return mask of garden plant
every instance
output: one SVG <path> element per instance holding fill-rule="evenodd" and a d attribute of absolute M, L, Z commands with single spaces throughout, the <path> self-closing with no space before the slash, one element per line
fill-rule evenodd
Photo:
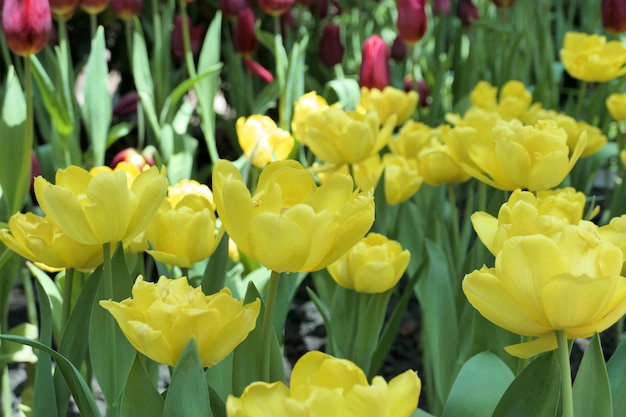
<path fill-rule="evenodd" d="M 0 107 L 0 416 L 62 417 L 76 409 L 84 417 L 626 417 L 626 344 L 623 340 L 626 295 L 626 0 L 25 0 L 2 0 Z M 293 366 L 285 359 L 286 325 L 295 294 L 302 293 L 314 304 L 325 329 L 325 344 L 302 354 Z M 420 307 L 416 349 L 405 354 L 419 359 L 420 368 L 381 375 L 411 300 Z M 10 327 L 9 304 L 17 288 L 26 295 L 28 319 Z M 15 402 L 8 374 L 19 363 L 28 375 Z"/>

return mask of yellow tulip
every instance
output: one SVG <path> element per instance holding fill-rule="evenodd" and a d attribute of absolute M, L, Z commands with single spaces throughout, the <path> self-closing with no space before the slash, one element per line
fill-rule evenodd
<path fill-rule="evenodd" d="M 200 287 L 195 288 L 189 285 L 186 277 L 171 279 L 161 276 L 157 283 L 145 282 L 140 275 L 133 286 L 131 298 L 118 302 L 107 300 L 100 301 L 100 305 L 112 314 L 129 342 L 140 352 L 156 362 L 171 366 L 175 366 L 184 349 L 191 339 L 195 339 L 200 355 L 201 362 L 204 367 L 213 366 L 230 354 L 235 347 L 240 344 L 255 327 L 260 307 L 260 299 L 243 306 L 243 301 L 235 300 L 227 288 L 208 296 L 203 293 Z"/>
<path fill-rule="evenodd" d="M 574 78 L 587 82 L 606 82 L 626 74 L 626 47 L 620 40 L 614 40 L 607 42 L 606 37 L 597 35 L 591 35 L 583 33 L 569 32 L 565 34 L 563 47 L 560 51 L 560 58 L 567 72 Z"/>
<path fill-rule="evenodd" d="M 356 111 L 346 111 L 336 108 L 329 108 L 324 110 L 310 112 L 306 118 L 307 127 L 304 142 L 316 156 L 327 163 L 338 164 L 356 164 L 366 159 L 382 149 L 389 141 L 395 125 L 395 116 L 391 116 L 381 128 L 377 112 L 370 112 L 363 114 Z"/>
<path fill-rule="evenodd" d="M 619 122 L 623 122 L 626 121 L 626 93 L 612 93 L 606 100 L 606 106 L 609 112 L 614 119 Z"/>
<path fill-rule="evenodd" d="M 520 119 L 528 109 L 532 102 L 532 95 L 526 88 L 522 82 L 515 80 L 511 80 L 504 84 L 500 91 L 500 96 L 498 104 L 498 112 L 504 120 Z"/>
<path fill-rule="evenodd" d="M 420 189 L 423 182 L 423 178 L 418 168 L 417 158 L 407 158 L 403 156 L 392 153 L 383 154 L 384 176 L 384 183 L 385 197 L 387 204 L 392 205 L 398 204 L 409 199 Z"/>
<path fill-rule="evenodd" d="M 56 271 L 67 268 L 88 271 L 93 270 L 103 262 L 103 253 L 101 245 L 88 245 L 82 244 L 70 238 L 65 234 L 53 223 L 47 218 L 43 218 L 31 213 L 15 213 L 9 220 L 8 224 L 9 228 L 0 230 L 0 240 L 9 248 L 21 256 L 35 263 L 43 269 L 50 271 Z"/>
<path fill-rule="evenodd" d="M 487 111 L 496 111 L 497 107 L 497 97 L 498 89 L 486 81 L 479 81 L 474 88 L 470 93 L 470 101 L 472 105 Z"/>
<path fill-rule="evenodd" d="M 622 268 L 622 274 L 626 274 L 626 214 L 621 216 L 612 218 L 606 225 L 600 227 L 599 231 L 603 239 L 615 244 L 615 245 L 619 247 L 623 254 L 625 263 Z"/>
<path fill-rule="evenodd" d="M 254 166 L 261 168 L 273 161 L 286 159 L 289 155 L 294 145 L 294 138 L 286 131 L 277 127 L 276 123 L 269 116 L 259 115 L 254 115 L 247 118 L 242 116 L 237 120 L 236 127 L 238 139 L 240 145 L 246 158 L 249 158 Z"/>
<path fill-rule="evenodd" d="M 406 92 L 387 85 L 382 91 L 376 88 L 370 89 L 363 86 L 360 91 L 361 95 L 357 107 L 361 112 L 366 113 L 369 111 L 374 111 L 378 114 L 381 124 L 385 124 L 394 114 L 396 126 L 400 125 L 410 118 L 417 106 L 418 100 L 418 93 L 415 91 Z"/>
<path fill-rule="evenodd" d="M 372 193 L 354 192 L 352 178 L 342 174 L 331 175 L 322 186 L 316 186 L 311 175 L 297 162 L 292 160 L 280 161 L 269 164 L 261 173 L 254 196 L 250 193 L 236 167 L 228 161 L 219 160 L 213 168 L 213 190 L 217 211 L 228 234 L 236 243 L 240 251 L 256 260 L 268 268 L 278 272 L 306 272 L 321 269 L 337 259 L 364 236 L 374 221 L 374 205 Z"/>
<path fill-rule="evenodd" d="M 291 129 L 294 135 L 299 142 L 306 145 L 306 131 L 308 126 L 306 120 L 309 113 L 316 111 L 327 109 L 329 106 L 326 100 L 322 96 L 317 95 L 315 91 L 304 94 L 294 105 L 294 110 L 291 125 Z"/>
<path fill-rule="evenodd" d="M 487 133 L 471 127 L 457 127 L 451 130 L 447 138 L 453 154 L 467 173 L 493 187 L 504 190 L 527 189 L 533 191 L 549 189 L 559 185 L 567 175 L 584 150 L 587 142 L 585 133 L 583 133 L 571 157 L 567 142 L 567 133 L 555 123 L 550 121 L 541 121 L 533 126 L 524 125 L 516 120 L 511 121 L 500 121 Z"/>
<path fill-rule="evenodd" d="M 586 200 L 585 195 L 570 187 L 555 190 L 538 192 L 536 196 L 531 192 L 518 189 L 513 192 L 506 203 L 502 205 L 496 218 L 485 212 L 476 212 L 471 217 L 472 224 L 479 238 L 492 254 L 497 255 L 502 248 L 505 241 L 511 237 L 537 234 L 541 234 L 551 237 L 560 232 L 567 226 L 576 224 L 582 219 Z"/>
<path fill-rule="evenodd" d="M 70 166 L 65 169 L 56 171 L 56 185 L 50 183 L 42 177 L 36 177 L 34 184 L 35 194 L 42 209 L 54 224 L 72 239 L 87 245 L 113 243 L 133 239 L 144 231 L 165 197 L 167 182 L 164 170 L 160 172 L 155 166 L 141 173 L 129 187 L 127 177 L 123 171 L 91 173 L 77 166 Z"/>
<path fill-rule="evenodd" d="M 551 238 L 544 235 L 516 236 L 505 241 L 502 250 L 496 255 L 495 268 L 483 268 L 466 275 L 463 281 L 463 290 L 470 303 L 488 320 L 509 331 L 538 339 L 505 348 L 509 353 L 521 357 L 529 357 L 544 351 L 556 348 L 555 332 L 559 330 L 566 331 L 568 339 L 589 337 L 608 328 L 626 313 L 626 278 L 620 276 L 623 260 L 619 247 L 602 239 L 597 226 L 590 222 L 582 221 L 577 225 L 570 225 Z"/>
<path fill-rule="evenodd" d="M 351 165 L 352 175 L 356 184 L 361 191 L 374 191 L 383 172 L 383 166 L 380 154 L 376 153 L 358 164 Z"/>
<path fill-rule="evenodd" d="M 396 139 L 392 139 L 389 143 L 389 147 L 392 152 L 396 154 L 401 155 L 407 158 L 416 158 L 419 153 L 432 141 L 433 137 L 437 138 L 441 138 L 448 129 L 447 125 L 436 128 L 432 128 L 420 122 L 409 120 L 399 131 Z"/>
<path fill-rule="evenodd" d="M 190 268 L 193 264 L 210 256 L 214 251 L 222 236 L 222 231 L 216 230 L 216 218 L 212 198 L 212 194 L 208 187 L 197 182 L 193 183 L 188 180 L 184 180 L 175 186 L 169 188 L 167 200 L 157 212 L 147 229 L 146 235 L 154 250 L 146 251 L 159 262 L 186 268 Z"/>
<path fill-rule="evenodd" d="M 291 417 L 295 416 L 330 417 L 409 417 L 417 408 L 421 387 L 421 382 L 416 373 L 409 370 L 395 377 L 388 383 L 380 376 L 374 377 L 370 386 L 363 371 L 350 361 L 336 358 L 318 351 L 311 351 L 302 356 L 294 367 L 289 388 L 281 383 L 256 382 L 248 386 L 240 397 L 229 396 L 226 403 L 227 417 Z"/>
<path fill-rule="evenodd" d="M 327 267 L 329 274 L 341 286 L 363 293 L 381 293 L 387 291 L 395 286 L 402 276 L 408 265 L 410 258 L 409 250 L 403 250 L 399 242 L 389 239 L 385 236 L 377 233 L 370 233 L 354 246 L 345 254 Z"/>

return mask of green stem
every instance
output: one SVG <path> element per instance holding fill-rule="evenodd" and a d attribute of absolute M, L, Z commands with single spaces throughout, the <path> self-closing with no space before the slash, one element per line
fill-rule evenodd
<path fill-rule="evenodd" d="M 71 312 L 72 290 L 75 272 L 74 268 L 67 268 L 65 272 L 65 279 L 63 289 L 62 322 L 63 330 L 69 318 Z"/>
<path fill-rule="evenodd" d="M 263 319 L 261 355 L 262 361 L 261 367 L 263 381 L 270 382 L 270 368 L 271 348 L 273 332 L 273 317 L 280 279 L 281 273 L 272 270 L 270 278 L 268 292 L 265 304 L 264 315 Z"/>
<path fill-rule="evenodd" d="M 0 404 L 0 417 L 8 417 L 12 416 L 12 400 L 10 384 L 8 368 L 6 365 L 0 365 L 0 386 L 2 387 L 1 391 Z"/>
<path fill-rule="evenodd" d="M 274 16 L 274 25 L 275 67 L 276 79 L 279 91 L 279 127 L 285 130 L 289 130 L 287 126 L 287 120 L 285 119 L 287 103 L 285 101 L 286 88 L 285 81 L 285 69 L 281 57 L 281 50 L 284 49 L 281 32 L 281 25 L 280 16 Z"/>
<path fill-rule="evenodd" d="M 561 393 L 563 417 L 574 417 L 573 404 L 573 400 L 570 363 L 570 352 L 567 337 L 566 330 L 557 330 L 556 334 L 558 345 L 558 356 L 561 373 L 561 382 L 562 384 Z"/>
<path fill-rule="evenodd" d="M 459 260 L 459 265 L 463 265 L 463 259 L 460 258 L 464 255 L 463 254 L 460 249 L 460 227 L 459 223 L 460 219 L 456 202 L 456 197 L 454 188 L 454 184 L 448 184 L 447 187 L 448 201 L 450 213 L 450 220 L 452 231 L 452 241 L 455 258 Z"/>
<path fill-rule="evenodd" d="M 588 83 L 585 81 L 583 81 L 580 88 L 577 102 L 575 116 L 576 114 L 576 119 L 580 119 L 582 112 L 583 105 Z"/>
<path fill-rule="evenodd" d="M 152 24 L 154 32 L 154 46 L 153 50 L 155 51 L 153 70 L 154 74 L 155 92 L 155 100 L 156 108 L 161 108 L 163 101 L 163 91 L 164 87 L 163 72 L 163 62 L 162 52 L 163 48 L 162 35 L 161 14 L 159 10 L 160 8 L 158 0 L 152 0 L 151 4 L 152 8 Z"/>
<path fill-rule="evenodd" d="M 360 367 L 367 375 L 369 372 L 370 359 L 367 354 L 370 350 L 369 347 L 376 343 L 376 341 L 368 340 L 367 335 L 369 334 L 368 329 L 371 324 L 367 314 L 368 306 L 369 294 L 359 293 L 359 302 L 357 322 L 357 332 L 353 348 L 351 360 Z"/>
<path fill-rule="evenodd" d="M 36 303 L 32 284 L 31 277 L 29 273 L 26 269 L 22 269 L 20 273 L 22 278 L 22 282 L 26 304 L 28 321 L 33 325 L 38 326 L 37 309 L 37 303 Z"/>
<path fill-rule="evenodd" d="M 90 30 L 91 38 L 92 40 L 95 36 L 97 28 L 97 14 L 95 13 L 89 13 L 90 19 Z"/>
<path fill-rule="evenodd" d="M 2 58 L 5 65 L 6 69 L 13 65 L 10 52 L 7 45 L 5 36 L 4 35 L 3 31 L 0 31 L 0 47 L 2 55 Z"/>
<path fill-rule="evenodd" d="M 133 52 L 133 45 L 132 41 L 133 37 L 133 33 L 132 20 L 125 20 L 124 25 L 125 23 L 125 34 L 127 50 L 128 58 L 129 62 L 133 61 L 132 60 Z"/>
<path fill-rule="evenodd" d="M 192 51 L 191 46 L 190 31 L 187 10 L 187 4 L 186 0 L 179 1 L 181 17 L 182 29 L 183 40 L 184 54 L 185 62 L 187 71 L 190 78 L 196 78 L 196 70 Z"/>

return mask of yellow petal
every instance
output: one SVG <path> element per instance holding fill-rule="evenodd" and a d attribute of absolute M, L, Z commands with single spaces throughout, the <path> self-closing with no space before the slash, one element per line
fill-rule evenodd
<path fill-rule="evenodd" d="M 555 333 L 553 332 L 530 341 L 504 347 L 504 348 L 510 355 L 524 359 L 527 359 L 544 352 L 555 350 L 558 346 Z"/>

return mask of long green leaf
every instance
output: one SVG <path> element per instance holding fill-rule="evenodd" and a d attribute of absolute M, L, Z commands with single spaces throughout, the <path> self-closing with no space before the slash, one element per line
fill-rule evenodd
<path fill-rule="evenodd" d="M 135 18 L 134 23 L 135 30 L 133 34 L 133 44 L 132 71 L 136 89 L 141 101 L 141 105 L 156 138 L 160 143 L 161 137 L 161 128 L 160 128 L 155 107 L 154 88 L 146 45 L 141 25 L 139 20 Z"/>
<path fill-rule="evenodd" d="M 101 416 L 90 389 L 83 379 L 78 370 L 74 365 L 63 356 L 41 343 L 30 339 L 19 336 L 0 334 L 0 339 L 24 344 L 43 351 L 48 354 L 52 355 L 55 361 L 71 391 L 82 417 L 101 417 Z"/>
<path fill-rule="evenodd" d="M 120 412 L 119 417 L 156 416 L 162 416 L 164 408 L 164 401 L 157 389 L 153 384 L 141 360 L 139 354 L 137 354 L 125 385 L 121 400 Z"/>
<path fill-rule="evenodd" d="M 481 352 L 474 356 L 463 365 L 456 379 L 448 397 L 443 413 L 443 417 L 477 417 L 490 416 L 497 405 L 506 389 L 513 380 L 514 376 L 510 369 L 495 354 L 488 352 Z"/>
<path fill-rule="evenodd" d="M 56 396 L 53 381 L 51 355 L 44 354 L 39 356 L 39 358 L 36 369 L 34 385 L 33 413 L 34 417 L 57 417 Z M 39 297 L 39 304 L 41 313 L 40 318 L 40 342 L 48 346 L 52 346 L 51 304 L 47 293 L 41 283 L 37 279 L 36 284 Z"/>
<path fill-rule="evenodd" d="M 224 233 L 219 244 L 214 252 L 210 257 L 207 263 L 202 279 L 201 287 L 204 293 L 208 295 L 218 292 L 223 288 L 228 270 L 228 246 L 229 238 L 226 232 Z"/>
<path fill-rule="evenodd" d="M 48 75 L 48 74 L 35 54 L 30 56 L 33 77 L 36 83 L 44 105 L 47 111 L 51 117 L 55 128 L 60 134 L 65 135 L 71 133 L 74 129 L 73 123 L 69 112 L 63 97 L 63 92 L 58 90 Z"/>
<path fill-rule="evenodd" d="M 621 342 L 616 350 L 611 357 L 607 364 L 608 377 L 610 382 L 610 385 L 614 416 L 619 417 L 626 417 L 626 395 L 623 395 L 626 390 L 626 337 Z"/>
<path fill-rule="evenodd" d="M 576 377 L 573 388 L 574 414 L 577 416 L 589 416 L 594 415 L 606 417 L 613 417 L 613 412 L 610 386 L 606 366 L 598 332 L 592 338 L 585 352 Z"/>

